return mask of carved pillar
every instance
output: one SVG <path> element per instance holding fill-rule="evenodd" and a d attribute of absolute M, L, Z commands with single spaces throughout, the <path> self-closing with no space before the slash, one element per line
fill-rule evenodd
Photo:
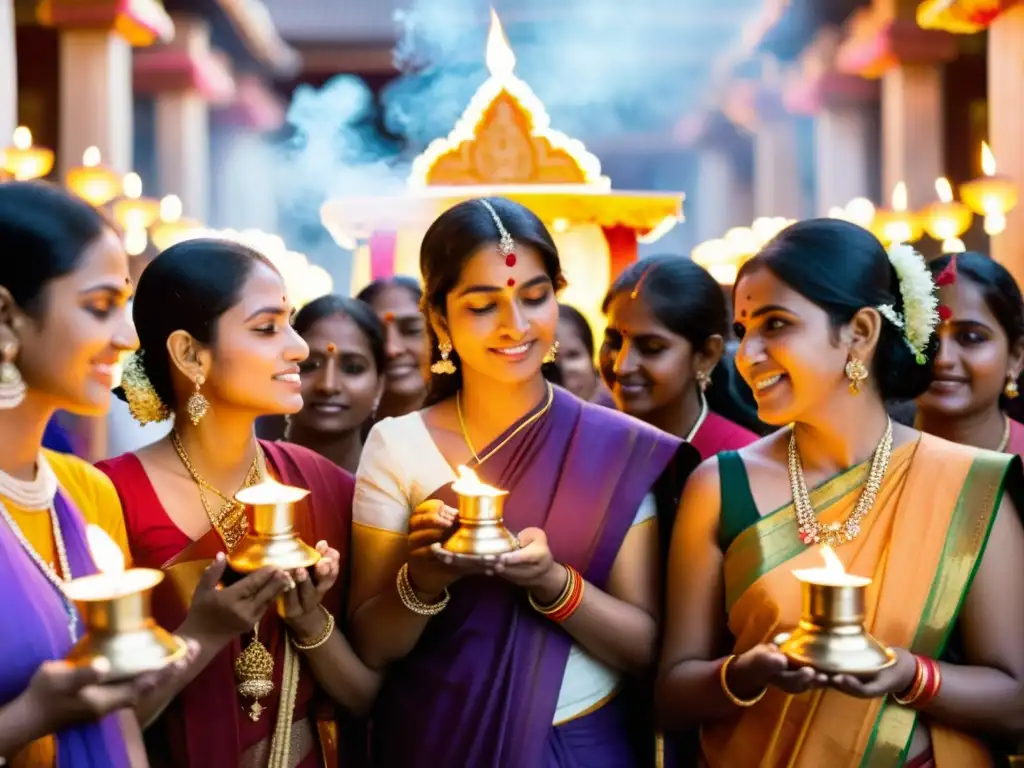
<path fill-rule="evenodd" d="M 15 35 L 14 0 L 0 0 L 0 147 L 9 144 L 18 120 L 17 109 L 18 93 L 17 80 L 17 63 Z"/>
<path fill-rule="evenodd" d="M 1024 103 L 1024 6 L 1017 5 L 1000 16 L 990 26 L 988 36 L 988 76 L 989 138 L 999 173 L 1012 179 L 1019 187 L 1024 184 Z M 991 256 L 1008 268 L 1020 285 L 1024 285 L 1024 205 L 1020 204 L 1007 215 L 1006 231 L 991 238 Z"/>
<path fill-rule="evenodd" d="M 806 198 L 802 180 L 800 157 L 800 143 L 796 118 L 783 109 L 779 94 L 773 91 L 760 93 L 758 101 L 758 120 L 754 134 L 753 210 L 755 217 L 778 216 L 800 219 L 806 215 Z"/>
<path fill-rule="evenodd" d="M 207 219 L 210 188 L 209 105 L 229 102 L 235 94 L 235 82 L 223 57 L 211 49 L 209 27 L 203 19 L 184 15 L 174 15 L 176 34 L 172 43 L 136 53 L 134 67 L 138 91 L 152 94 L 155 101 L 156 122 L 155 126 L 160 194 L 176 194 L 181 198 L 185 215 L 202 221 Z"/>
<path fill-rule="evenodd" d="M 713 113 L 702 118 L 697 126 L 691 126 L 679 140 L 691 148 L 697 159 L 694 193 L 687 202 L 687 216 L 694 224 L 695 242 L 722 237 L 730 228 L 749 225 L 754 217 L 752 188 L 748 173 L 741 167 L 749 163 L 750 143 L 722 113 Z"/>

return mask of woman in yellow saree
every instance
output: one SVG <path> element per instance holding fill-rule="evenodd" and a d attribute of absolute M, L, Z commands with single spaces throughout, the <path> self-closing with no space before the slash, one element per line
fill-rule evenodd
<path fill-rule="evenodd" d="M 993 767 L 1002 742 L 1024 730 L 1024 528 L 1005 488 L 1020 472 L 1013 457 L 947 442 L 889 422 L 883 401 L 912 398 L 928 388 L 936 346 L 937 300 L 923 260 L 905 245 L 885 251 L 869 233 L 845 222 L 813 219 L 790 226 L 742 268 L 734 289 L 734 319 L 741 342 L 736 365 L 756 395 L 760 419 L 786 428 L 738 452 L 726 452 L 699 467 L 685 490 L 670 555 L 666 631 L 657 694 L 663 724 L 678 728 L 701 726 L 699 763 L 710 768 L 886 768 L 905 765 L 968 768 Z M 799 623 L 801 592 L 792 570 L 822 565 L 817 543 L 830 543 L 848 572 L 868 577 L 866 628 L 896 651 L 897 664 L 866 681 L 793 667 L 771 639 Z"/>

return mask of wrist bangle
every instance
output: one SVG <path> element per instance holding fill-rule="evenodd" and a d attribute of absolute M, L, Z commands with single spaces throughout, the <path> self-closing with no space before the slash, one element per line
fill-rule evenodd
<path fill-rule="evenodd" d="M 302 643 L 292 636 L 292 643 L 295 648 L 302 651 L 309 651 L 319 648 L 327 642 L 333 633 L 335 628 L 336 622 L 334 616 L 321 604 L 320 608 L 327 620 L 326 625 L 321 635 L 309 643 Z"/>
<path fill-rule="evenodd" d="M 766 687 L 752 699 L 742 699 L 738 697 L 730 690 L 727 680 L 727 671 L 730 664 L 736 659 L 736 655 L 732 654 L 725 658 L 720 667 L 719 674 L 720 682 L 723 693 L 731 703 L 739 707 L 747 708 L 752 706 L 759 702 L 765 695 L 768 689 Z"/>
<path fill-rule="evenodd" d="M 920 710 L 926 708 L 938 694 L 941 688 L 941 671 L 938 663 L 925 657 L 915 655 L 915 675 L 912 683 L 906 690 L 893 695 L 893 699 L 901 705 Z"/>
<path fill-rule="evenodd" d="M 414 613 L 424 616 L 434 616 L 441 612 L 447 605 L 450 599 L 450 595 L 446 587 L 443 597 L 434 603 L 426 603 L 417 596 L 410 581 L 408 573 L 408 563 L 404 563 L 399 570 L 396 581 L 397 589 L 400 599 L 407 609 Z"/>
<path fill-rule="evenodd" d="M 582 603 L 584 586 L 585 582 L 581 575 L 571 566 L 565 565 L 567 576 L 566 583 L 558 599 L 552 604 L 545 606 L 538 604 L 531 592 L 528 596 L 530 604 L 537 612 L 557 623 L 562 623 L 572 616 Z"/>

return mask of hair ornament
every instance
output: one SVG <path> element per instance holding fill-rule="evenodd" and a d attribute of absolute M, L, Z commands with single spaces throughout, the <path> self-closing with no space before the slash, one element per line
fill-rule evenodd
<path fill-rule="evenodd" d="M 923 365 L 927 363 L 925 352 L 939 322 L 938 300 L 935 294 L 935 283 L 922 256 L 910 245 L 898 243 L 887 248 L 888 258 L 897 275 L 903 304 L 903 313 L 898 313 L 890 303 L 876 308 L 888 321 L 902 330 L 905 342 L 914 354 L 917 363 Z"/>
<path fill-rule="evenodd" d="M 497 228 L 500 236 L 499 240 L 498 249 L 499 254 L 506 258 L 506 264 L 511 267 L 515 265 L 515 244 L 513 238 L 505 227 L 498 214 L 490 202 L 484 199 L 480 199 L 480 203 L 487 209 Z"/>
<path fill-rule="evenodd" d="M 143 425 L 167 420 L 170 416 L 170 412 L 153 387 L 145 370 L 142 358 L 143 351 L 130 353 L 123 362 L 121 384 L 131 414 L 136 421 Z"/>

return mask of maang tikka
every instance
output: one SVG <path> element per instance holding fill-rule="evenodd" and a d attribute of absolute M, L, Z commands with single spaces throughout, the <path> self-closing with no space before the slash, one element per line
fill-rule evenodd
<path fill-rule="evenodd" d="M 498 251 L 500 255 L 504 257 L 506 266 L 510 268 L 514 267 L 518 261 L 515 252 L 515 243 L 511 235 L 505 227 L 500 217 L 490 202 L 484 199 L 480 199 L 480 203 L 486 208 L 498 229 L 499 235 Z M 515 286 L 515 278 L 509 277 L 507 283 L 509 287 Z"/>

